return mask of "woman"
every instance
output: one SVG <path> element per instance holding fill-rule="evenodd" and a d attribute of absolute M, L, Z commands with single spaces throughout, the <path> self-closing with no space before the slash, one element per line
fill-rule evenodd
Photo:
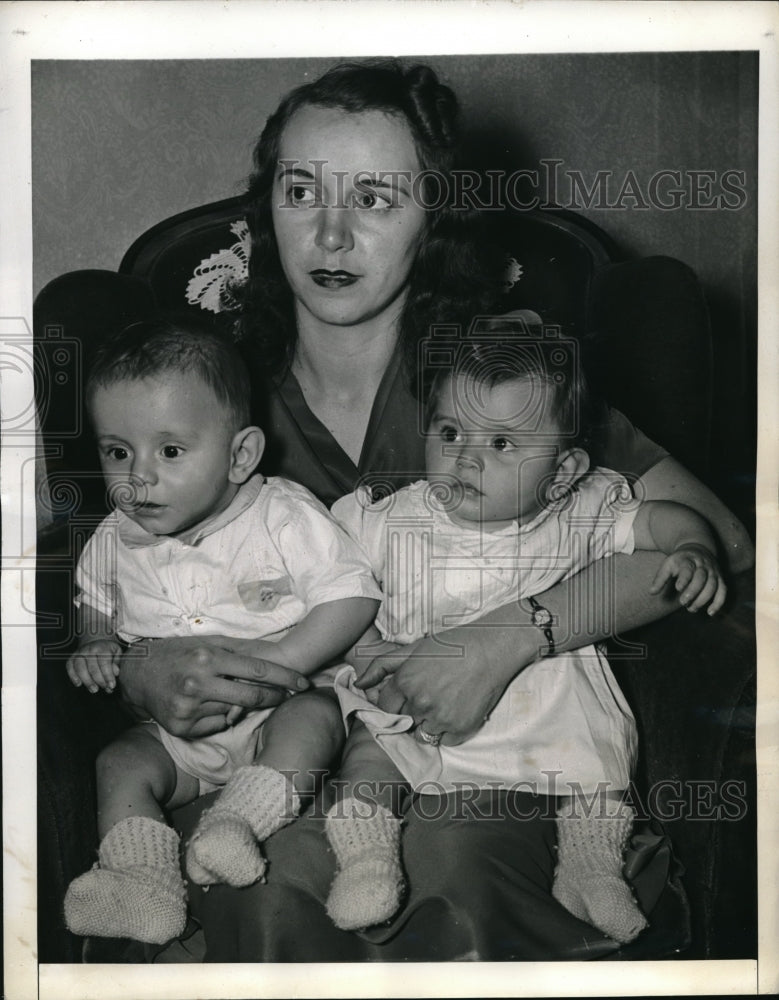
<path fill-rule="evenodd" d="M 425 66 L 405 70 L 394 64 L 340 67 L 289 95 L 268 122 L 258 144 L 250 189 L 252 246 L 250 278 L 242 296 L 241 328 L 261 378 L 259 419 L 271 443 L 269 473 L 297 478 L 329 504 L 367 476 L 391 490 L 418 478 L 424 463 L 416 394 L 418 346 L 434 322 L 463 323 L 483 308 L 488 288 L 466 236 L 467 219 L 445 207 L 430 212 L 432 171 L 449 172 L 455 155 L 455 98 Z M 238 892 L 220 886 L 192 902 L 205 928 L 209 961 L 322 961 L 473 958 L 486 960 L 598 957 L 616 946 L 556 904 L 550 893 L 554 861 L 553 824 L 531 795 L 422 796 L 405 819 L 403 855 L 411 891 L 405 907 L 391 924 L 359 935 L 336 930 L 322 907 L 334 873 L 320 825 L 329 802 L 327 787 L 312 813 L 268 842 L 269 883 Z M 412 715 L 422 730 L 456 743 L 480 727 L 510 680 L 537 657 L 546 640 L 525 606 L 509 606 L 471 626 L 446 632 L 453 655 L 443 656 L 435 637 L 427 637 L 384 663 L 383 708 Z M 197 736 L 221 730 L 232 704 L 254 708 L 279 702 L 284 690 L 305 685 L 294 673 L 251 657 L 251 646 L 225 641 L 170 640 L 153 643 L 147 657 L 122 665 L 123 696 L 140 716 L 153 716 L 175 734 Z M 707 516 L 717 529 L 733 571 L 749 565 L 752 547 L 742 527 L 711 493 L 620 415 L 611 412 L 602 463 L 641 478 L 646 497 L 680 499 Z M 577 635 L 569 614 L 594 584 L 594 568 L 546 593 L 540 602 L 553 616 L 552 636 L 557 650 L 571 649 L 658 618 L 674 608 L 674 601 L 648 595 L 660 556 L 642 553 L 614 559 L 615 621 L 602 606 L 600 622 Z"/>

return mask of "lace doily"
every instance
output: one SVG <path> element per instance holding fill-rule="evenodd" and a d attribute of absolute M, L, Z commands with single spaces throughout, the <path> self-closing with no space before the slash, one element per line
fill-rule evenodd
<path fill-rule="evenodd" d="M 228 282 L 243 282 L 248 276 L 248 267 L 250 252 L 250 238 L 248 226 L 245 220 L 238 220 L 230 225 L 230 229 L 237 238 L 237 242 L 230 247 L 213 254 L 199 264 L 186 288 L 186 299 L 189 304 L 198 305 L 203 309 L 217 313 L 235 308 L 238 304 L 227 288 Z"/>
<path fill-rule="evenodd" d="M 515 258 L 511 256 L 507 256 L 505 269 L 503 275 L 503 287 L 504 293 L 508 293 L 523 275 L 523 267 L 519 264 Z"/>

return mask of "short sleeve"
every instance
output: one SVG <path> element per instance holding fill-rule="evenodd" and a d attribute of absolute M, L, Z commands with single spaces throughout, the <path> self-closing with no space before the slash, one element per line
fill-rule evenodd
<path fill-rule="evenodd" d="M 116 525 L 110 518 L 100 524 L 85 546 L 76 569 L 76 591 L 74 602 L 77 607 L 85 605 L 109 618 L 113 618 L 116 605 Z"/>
<path fill-rule="evenodd" d="M 275 503 L 269 519 L 271 534 L 292 580 L 294 590 L 308 611 L 319 604 L 356 597 L 364 597 L 381 600 L 381 592 L 374 579 L 369 562 L 363 551 L 315 498 L 299 487 L 299 494 L 288 504 Z"/>
<path fill-rule="evenodd" d="M 627 479 L 611 470 L 599 467 L 592 470 L 579 484 L 575 502 L 568 514 L 568 520 L 572 535 L 577 535 L 579 540 L 577 547 L 583 554 L 583 565 L 620 553 L 631 554 L 634 550 L 633 523 L 641 503 L 634 497 Z"/>
<path fill-rule="evenodd" d="M 386 542 L 385 538 L 386 512 L 391 503 L 386 502 L 372 504 L 368 489 L 361 489 L 337 500 L 330 511 L 350 537 L 358 545 L 369 561 L 374 575 L 377 581 L 383 581 L 386 558 Z"/>
<path fill-rule="evenodd" d="M 592 456 L 596 464 L 616 471 L 625 476 L 640 477 L 660 461 L 668 456 L 668 452 L 651 440 L 632 424 L 628 418 L 618 410 L 612 408 L 608 412 L 608 416 L 602 431 L 601 442 L 597 455 Z"/>

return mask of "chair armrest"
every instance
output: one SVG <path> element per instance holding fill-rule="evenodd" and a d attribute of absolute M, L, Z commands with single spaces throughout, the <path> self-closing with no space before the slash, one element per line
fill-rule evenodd
<path fill-rule="evenodd" d="M 99 693 L 91 696 L 84 688 L 76 689 L 67 678 L 65 663 L 70 641 L 71 574 L 62 565 L 50 566 L 45 558 L 39 559 L 36 600 L 39 617 L 51 625 L 39 625 L 40 648 L 37 691 L 38 793 L 38 882 L 39 886 L 38 941 L 40 962 L 80 962 L 82 941 L 65 930 L 62 909 L 65 891 L 71 880 L 90 868 L 95 861 L 98 843 L 95 792 L 95 759 L 98 751 L 128 725 L 129 720 L 116 696 Z"/>
<path fill-rule="evenodd" d="M 746 572 L 732 580 L 727 607 L 715 620 L 682 611 L 630 634 L 629 640 L 646 647 L 642 659 L 626 660 L 610 657 L 619 681 L 636 716 L 639 729 L 640 752 L 638 793 L 643 806 L 664 823 L 687 873 L 685 883 L 691 902 L 693 925 L 693 957 L 747 957 L 756 953 L 753 887 L 756 883 L 754 714 L 755 710 L 756 650 L 754 627 L 754 578 Z"/>

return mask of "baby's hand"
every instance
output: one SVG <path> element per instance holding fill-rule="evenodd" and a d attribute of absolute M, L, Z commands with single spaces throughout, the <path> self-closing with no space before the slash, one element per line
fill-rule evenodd
<path fill-rule="evenodd" d="M 694 543 L 686 543 L 681 545 L 664 561 L 657 574 L 650 589 L 650 593 L 658 593 L 671 577 L 676 579 L 675 588 L 679 595 L 680 603 L 691 612 L 696 612 L 709 603 L 708 615 L 713 616 L 722 606 L 726 596 L 726 588 L 715 556 L 706 546 Z"/>
<path fill-rule="evenodd" d="M 66 668 L 69 678 L 76 687 L 86 686 L 90 693 L 96 693 L 99 688 L 110 692 L 114 690 L 119 669 L 119 661 L 122 651 L 122 645 L 115 639 L 97 639 L 82 644 L 79 648 L 67 661 Z"/>

